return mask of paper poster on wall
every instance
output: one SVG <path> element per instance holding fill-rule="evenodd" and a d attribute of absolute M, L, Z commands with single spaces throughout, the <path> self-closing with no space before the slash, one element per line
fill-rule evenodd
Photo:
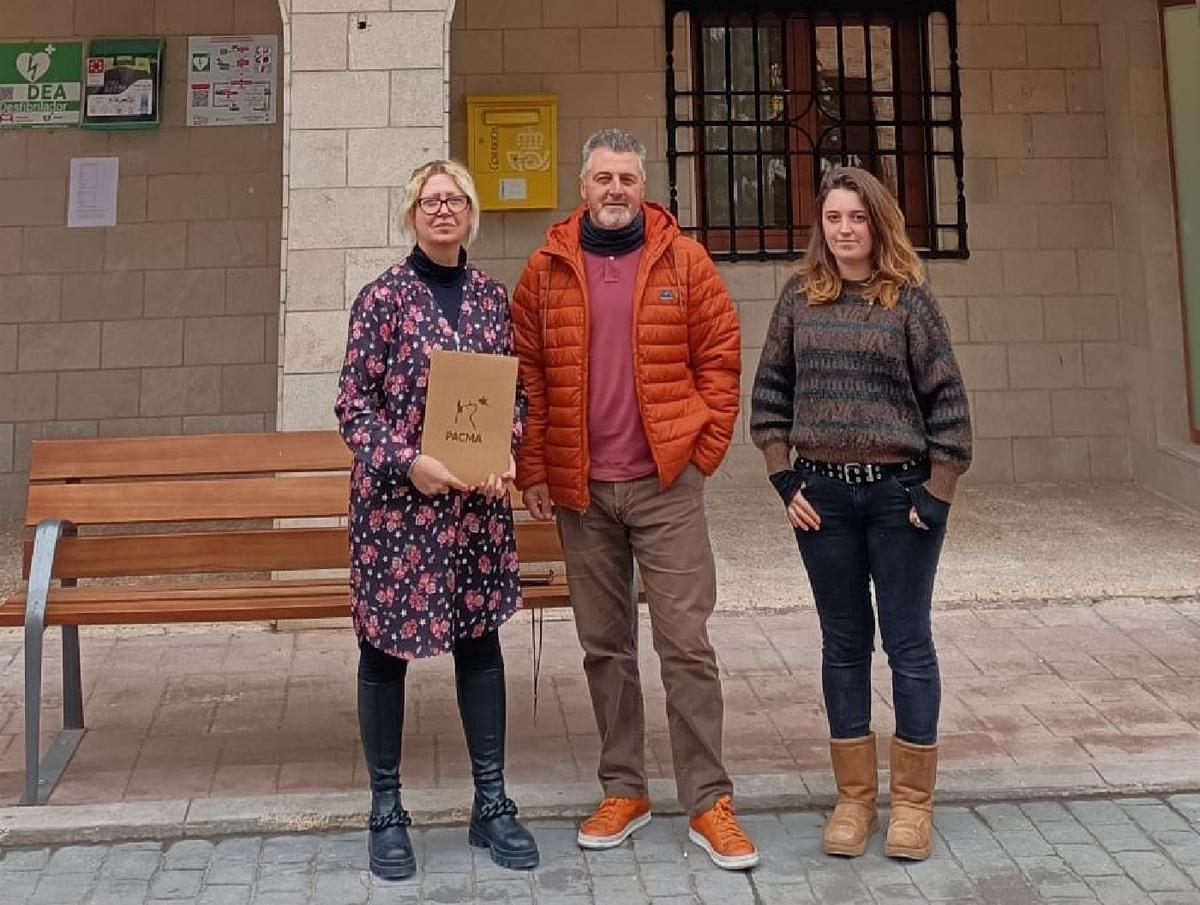
<path fill-rule="evenodd" d="M 119 172 L 119 157 L 100 158 L 72 158 L 70 165 L 70 178 L 68 200 L 68 228 L 116 226 L 117 195 Z"/>
<path fill-rule="evenodd" d="M 277 88 L 278 37 L 274 35 L 248 36 L 189 36 L 187 126 L 205 126 L 271 124 L 276 120 Z"/>
<path fill-rule="evenodd" d="M 27 127 L 58 127 L 79 125 L 81 115 L 82 42 L 49 42 L 21 43 L 1 42 L 0 47 L 0 129 Z"/>

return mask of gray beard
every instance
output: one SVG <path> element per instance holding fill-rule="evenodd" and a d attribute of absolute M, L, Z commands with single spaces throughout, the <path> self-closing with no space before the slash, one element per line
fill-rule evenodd
<path fill-rule="evenodd" d="M 623 228 L 632 223 L 636 216 L 636 211 L 630 208 L 626 208 L 620 213 L 603 208 L 600 213 L 593 219 L 596 225 L 604 229 L 614 230 Z"/>

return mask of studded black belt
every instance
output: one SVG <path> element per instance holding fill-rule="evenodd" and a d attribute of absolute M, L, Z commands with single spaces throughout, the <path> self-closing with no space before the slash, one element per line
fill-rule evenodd
<path fill-rule="evenodd" d="M 796 464 L 800 469 L 818 473 L 849 484 L 875 483 L 891 476 L 917 470 L 926 464 L 924 459 L 916 459 L 901 463 L 861 463 L 855 462 L 841 463 L 821 462 L 799 457 Z"/>

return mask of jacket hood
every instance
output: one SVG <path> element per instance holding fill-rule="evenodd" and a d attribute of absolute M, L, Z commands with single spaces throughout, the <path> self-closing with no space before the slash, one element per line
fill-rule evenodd
<path fill-rule="evenodd" d="M 546 234 L 546 243 L 541 250 L 547 253 L 573 258 L 581 254 L 581 220 L 587 209 L 586 204 L 580 204 L 570 215 L 550 226 Z M 667 245 L 681 234 L 676 218 L 665 208 L 654 202 L 644 201 L 643 206 L 645 221 L 645 248 L 653 253 Z"/>

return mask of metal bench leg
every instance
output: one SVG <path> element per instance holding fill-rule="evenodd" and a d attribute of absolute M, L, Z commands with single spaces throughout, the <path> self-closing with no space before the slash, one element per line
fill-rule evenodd
<path fill-rule="evenodd" d="M 74 531 L 74 526 L 58 521 L 46 521 L 38 525 L 31 564 L 26 603 L 25 648 L 25 736 L 26 782 L 22 805 L 44 804 L 78 746 L 83 734 L 82 694 L 78 626 L 63 627 L 63 683 L 64 729 L 56 738 L 44 761 L 40 761 L 40 719 L 46 607 L 56 546 L 60 536 Z"/>
<path fill-rule="evenodd" d="M 70 730 L 84 730 L 84 726 L 79 627 L 63 625 L 62 630 L 62 658 L 63 728 Z"/>
<path fill-rule="evenodd" d="M 26 771 L 25 790 L 20 805 L 35 805 L 39 803 L 40 719 L 44 628 L 44 602 L 35 613 L 33 603 L 30 599 L 27 603 L 24 652 L 25 660 L 25 757 Z"/>

